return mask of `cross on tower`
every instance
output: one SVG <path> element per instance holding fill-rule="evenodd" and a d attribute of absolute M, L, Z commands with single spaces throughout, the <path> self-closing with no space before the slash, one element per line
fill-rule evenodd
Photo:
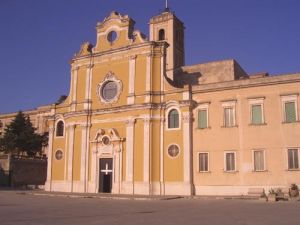
<path fill-rule="evenodd" d="M 167 12 L 171 11 L 170 10 L 169 7 L 168 0 L 165 0 L 165 7 L 164 11 Z"/>

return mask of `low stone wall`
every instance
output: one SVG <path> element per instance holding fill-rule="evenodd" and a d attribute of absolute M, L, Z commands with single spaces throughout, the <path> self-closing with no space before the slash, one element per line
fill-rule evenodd
<path fill-rule="evenodd" d="M 3 186 L 9 186 L 10 182 L 10 167 L 9 169 L 10 163 L 10 156 L 6 154 L 1 154 L 0 157 L 0 185 Z"/>
<path fill-rule="evenodd" d="M 47 159 L 37 159 L 23 158 L 7 157 L 7 159 L 2 158 L 0 169 L 0 178 L 1 180 L 0 185 L 15 187 L 30 185 L 44 185 L 46 181 L 47 173 Z"/>

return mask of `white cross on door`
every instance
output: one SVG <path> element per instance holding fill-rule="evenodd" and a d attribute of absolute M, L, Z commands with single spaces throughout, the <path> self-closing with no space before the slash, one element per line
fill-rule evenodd
<path fill-rule="evenodd" d="M 105 168 L 106 169 L 100 171 L 105 173 L 105 175 L 107 175 L 107 174 L 112 172 L 112 170 L 109 170 L 108 167 L 108 163 L 106 163 Z"/>

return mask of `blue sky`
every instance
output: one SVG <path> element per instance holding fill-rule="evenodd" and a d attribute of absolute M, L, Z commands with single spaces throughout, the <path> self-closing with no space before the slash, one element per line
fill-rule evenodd
<path fill-rule="evenodd" d="M 164 6 L 164 0 L 5 0 L 0 0 L 0 113 L 30 109 L 55 102 L 61 94 L 69 94 L 70 72 L 69 61 L 85 40 L 95 43 L 96 34 L 95 29 L 96 23 L 100 21 L 112 11 L 118 11 L 123 14 L 127 14 L 136 21 L 136 27 L 148 36 L 148 23 L 150 18 L 158 13 Z M 250 74 L 266 71 L 273 75 L 300 72 L 300 19 L 299 15 L 300 5 L 300 0 L 169 0 L 170 7 L 185 24 L 186 65 L 233 58 Z"/>

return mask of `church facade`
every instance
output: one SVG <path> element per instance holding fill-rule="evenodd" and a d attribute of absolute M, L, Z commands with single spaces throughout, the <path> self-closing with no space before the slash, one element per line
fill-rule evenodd
<path fill-rule="evenodd" d="M 258 188 L 268 190 L 272 188 L 287 188 L 293 183 L 300 184 L 299 152 L 300 148 L 299 98 L 300 88 L 300 74 L 270 76 L 266 73 L 249 75 L 243 70 L 235 60 L 227 60 L 189 66 L 185 66 L 184 33 L 184 24 L 171 12 L 167 10 L 149 20 L 149 40 L 140 32 L 134 29 L 134 22 L 130 17 L 113 12 L 96 26 L 97 41 L 95 47 L 86 41 L 71 61 L 71 77 L 70 92 L 64 103 L 52 105 L 47 112 L 47 125 L 49 130 L 48 163 L 47 181 L 45 187 L 47 191 L 130 194 L 161 195 L 247 195 L 251 189 Z"/>

